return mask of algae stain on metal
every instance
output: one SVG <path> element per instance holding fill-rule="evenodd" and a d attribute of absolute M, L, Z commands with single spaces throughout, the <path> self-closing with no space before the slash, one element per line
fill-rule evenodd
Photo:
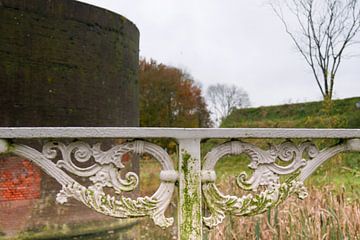
<path fill-rule="evenodd" d="M 196 190 L 198 184 L 200 180 L 198 174 L 192 171 L 192 166 L 196 159 L 191 158 L 191 156 L 186 150 L 182 149 L 182 159 L 181 170 L 183 174 L 184 178 L 183 203 L 181 207 L 183 215 L 182 217 L 183 221 L 181 225 L 182 232 L 181 239 L 190 239 L 195 231 L 197 236 L 200 236 L 200 226 L 197 226 L 199 221 L 201 221 L 201 216 L 200 209 L 196 209 L 200 204 L 200 198 Z M 196 217 L 194 220 L 194 215 Z M 196 213 L 194 214 L 194 210 Z"/>

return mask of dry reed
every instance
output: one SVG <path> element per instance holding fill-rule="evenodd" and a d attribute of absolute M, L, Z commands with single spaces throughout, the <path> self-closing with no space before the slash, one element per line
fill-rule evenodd
<path fill-rule="evenodd" d="M 212 240 L 227 239 L 231 239 L 235 240 L 242 239 L 277 239 L 281 240 L 296 239 L 316 239 L 320 240 L 327 239 L 360 239 L 360 203 L 359 199 L 352 200 L 347 198 L 345 190 L 340 191 L 335 191 L 333 187 L 329 185 L 320 189 L 313 187 L 309 189 L 309 196 L 304 200 L 297 199 L 294 195 L 276 208 L 271 210 L 261 215 L 252 217 L 246 217 L 228 216 L 221 225 L 212 230 L 206 232 L 207 238 Z M 235 194 L 240 192 L 234 183 L 234 179 L 227 179 L 226 184 L 221 184 L 222 189 L 226 188 L 226 192 Z"/>

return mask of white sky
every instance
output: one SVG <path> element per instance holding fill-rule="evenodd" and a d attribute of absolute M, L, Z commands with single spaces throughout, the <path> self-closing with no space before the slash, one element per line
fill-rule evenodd
<path fill-rule="evenodd" d="M 112 11 L 121 14 L 136 24 L 140 32 L 140 56 L 154 59 L 162 63 L 185 69 L 202 85 L 204 92 L 210 84 L 221 83 L 234 84 L 246 90 L 249 94 L 252 106 L 269 105 L 316 100 L 321 100 L 321 94 L 309 69 L 302 57 L 297 53 L 282 25 L 273 12 L 264 0 L 137 0 L 81 0 L 83 1 Z M 340 67 L 335 84 L 335 98 L 342 98 L 360 96 L 360 57 L 344 60 Z"/>

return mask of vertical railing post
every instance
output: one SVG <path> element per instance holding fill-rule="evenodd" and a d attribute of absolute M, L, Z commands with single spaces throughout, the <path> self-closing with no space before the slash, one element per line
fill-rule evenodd
<path fill-rule="evenodd" d="M 178 240 L 202 240 L 202 228 L 201 183 L 201 170 L 200 147 L 200 139 L 179 139 L 179 194 L 178 217 Z"/>

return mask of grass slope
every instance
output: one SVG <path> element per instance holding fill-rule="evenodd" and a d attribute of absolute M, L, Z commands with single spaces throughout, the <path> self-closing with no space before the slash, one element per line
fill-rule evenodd
<path fill-rule="evenodd" d="M 360 128 L 360 109 L 356 109 L 356 103 L 360 101 L 360 97 L 346 99 L 334 100 L 331 112 L 324 112 L 322 102 L 313 102 L 254 108 L 240 109 L 233 111 L 231 115 L 223 121 L 221 127 L 273 127 L 296 128 Z M 348 188 L 348 194 L 352 197 L 360 197 L 360 154 L 356 153 L 341 154 L 328 161 L 319 168 L 307 181 L 307 185 L 314 185 L 318 187 L 322 187 L 329 184 L 335 185 L 337 189 Z M 235 162 L 239 162 L 236 157 L 229 157 L 229 160 L 222 163 L 217 166 L 221 176 L 224 172 L 224 176 L 230 171 L 240 171 L 233 166 L 236 166 Z M 338 141 L 336 140 L 314 140 L 320 149 L 330 146 Z M 261 145 L 268 141 L 259 139 L 257 143 Z"/>
<path fill-rule="evenodd" d="M 356 103 L 360 101 L 360 97 L 351 98 L 338 100 L 334 100 L 332 108 L 330 112 L 325 112 L 323 106 L 322 102 L 314 102 L 291 104 L 287 104 L 275 106 L 271 106 L 254 108 L 240 109 L 235 110 L 222 122 L 221 127 L 281 127 L 286 128 L 290 127 L 297 128 L 360 128 L 360 109 L 356 109 Z"/>

